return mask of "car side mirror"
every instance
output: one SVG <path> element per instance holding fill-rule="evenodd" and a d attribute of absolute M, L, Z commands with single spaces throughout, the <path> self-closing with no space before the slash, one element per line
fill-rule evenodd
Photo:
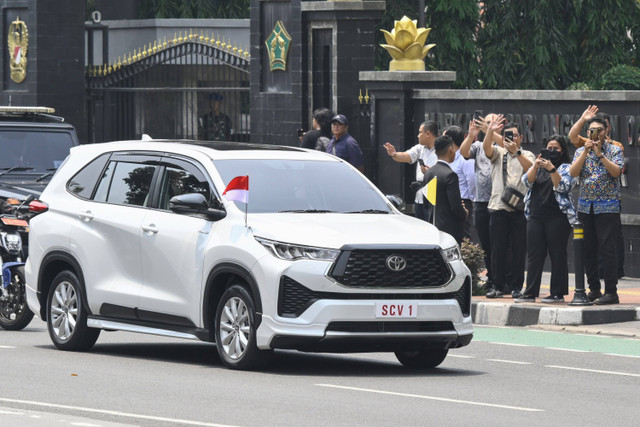
<path fill-rule="evenodd" d="M 204 195 L 197 193 L 188 193 L 172 197 L 169 202 L 169 210 L 178 214 L 191 214 L 204 215 L 208 220 L 217 221 L 226 217 L 226 211 L 219 209 L 215 209 L 210 207 Z"/>
<path fill-rule="evenodd" d="M 401 210 L 401 208 L 404 204 L 404 202 L 402 198 L 398 195 L 394 195 L 388 194 L 390 195 L 386 195 L 387 200 L 397 209 Z"/>

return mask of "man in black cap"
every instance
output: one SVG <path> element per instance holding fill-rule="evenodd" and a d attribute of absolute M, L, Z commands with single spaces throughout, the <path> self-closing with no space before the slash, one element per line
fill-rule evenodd
<path fill-rule="evenodd" d="M 225 141 L 229 140 L 231 129 L 231 122 L 229 116 L 221 112 L 220 111 L 220 102 L 224 99 L 222 95 L 218 93 L 213 92 L 208 95 L 210 111 L 204 115 L 199 120 L 199 138 L 203 140 L 218 140 Z"/>
<path fill-rule="evenodd" d="M 336 156 L 348 162 L 355 167 L 361 172 L 364 172 L 364 161 L 362 151 L 357 142 L 348 132 L 348 122 L 347 117 L 341 114 L 336 114 L 331 121 L 331 127 L 333 138 L 331 139 L 327 148 L 327 152 Z"/>
<path fill-rule="evenodd" d="M 455 159 L 456 151 L 452 138 L 447 135 L 443 135 L 435 139 L 434 147 L 438 160 L 436 164 L 426 171 L 423 182 L 426 187 L 433 178 L 437 178 L 436 184 L 435 225 L 438 229 L 449 234 L 454 237 L 460 245 L 464 236 L 464 224 L 468 215 L 468 211 L 464 207 L 460 194 L 459 181 L 458 176 L 451 168 L 449 164 Z"/>

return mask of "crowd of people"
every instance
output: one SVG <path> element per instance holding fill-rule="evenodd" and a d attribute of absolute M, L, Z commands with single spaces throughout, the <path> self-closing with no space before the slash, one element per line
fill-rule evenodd
<path fill-rule="evenodd" d="M 401 153 L 389 142 L 383 144 L 388 156 L 398 162 L 416 164 L 416 181 L 410 186 L 415 192 L 415 215 L 450 234 L 460 243 L 471 236 L 471 223 L 475 228 L 479 242 L 485 254 L 487 298 L 502 298 L 509 294 L 516 302 L 533 302 L 538 298 L 545 260 L 549 255 L 551 267 L 550 294 L 540 300 L 545 303 L 563 302 L 569 291 L 567 249 L 572 226 L 582 224 L 584 231 L 584 262 L 589 290 L 586 298 L 598 305 L 618 304 L 617 281 L 623 274 L 624 250 L 620 217 L 620 176 L 624 168 L 623 146 L 610 138 L 611 124 L 608 116 L 590 105 L 570 130 L 568 137 L 553 134 L 538 155 L 521 147 L 522 131 L 517 123 L 507 123 L 504 116 L 498 114 L 474 115 L 466 135 L 456 126 L 445 129 L 441 136 L 435 121 L 425 121 L 419 126 L 418 144 Z M 436 208 L 425 198 L 424 187 L 436 176 Z M 572 200 L 573 188 L 578 186 L 578 203 Z M 569 151 L 569 141 L 577 148 L 572 158 Z M 579 135 L 587 124 L 587 138 Z M 601 284 L 601 278 L 604 282 L 604 293 Z"/>
<path fill-rule="evenodd" d="M 440 135 L 437 123 L 429 120 L 420 124 L 417 137 L 418 143 L 402 153 L 388 141 L 383 146 L 389 157 L 399 163 L 416 164 L 415 180 L 410 187 L 415 192 L 414 211 L 416 217 L 435 224 L 439 229 L 453 236 L 459 244 L 475 235 L 485 255 L 487 298 L 502 298 L 509 295 L 517 302 L 534 302 L 539 296 L 543 270 L 548 255 L 551 267 L 550 294 L 540 300 L 545 303 L 563 302 L 569 290 L 567 249 L 572 227 L 581 223 L 584 229 L 584 262 L 589 290 L 586 298 L 598 305 L 618 303 L 617 280 L 624 275 L 624 242 L 622 237 L 620 176 L 624 168 L 623 146 L 610 138 L 611 126 L 609 116 L 590 104 L 566 136 L 552 135 L 537 155 L 521 147 L 522 131 L 517 123 L 508 123 L 501 114 L 475 114 L 466 134 L 457 126 L 447 127 Z M 344 115 L 322 108 L 313 112 L 313 130 L 300 134 L 300 146 L 330 153 L 343 159 L 362 171 L 364 167 L 363 153 L 357 142 L 348 132 L 348 120 Z M 425 188 L 436 177 L 436 202 L 433 206 L 426 197 Z M 569 142 L 577 149 L 572 159 L 569 150 Z M 575 204 L 572 195 L 577 185 L 578 199 Z M 586 124 L 587 138 L 579 135 Z"/>

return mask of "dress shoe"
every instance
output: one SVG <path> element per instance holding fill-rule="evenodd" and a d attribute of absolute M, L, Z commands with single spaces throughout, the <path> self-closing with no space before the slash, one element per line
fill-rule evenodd
<path fill-rule="evenodd" d="M 521 297 L 515 298 L 514 297 L 514 302 L 519 303 L 524 303 L 531 302 L 531 303 L 535 302 L 536 298 L 532 296 L 522 295 Z"/>
<path fill-rule="evenodd" d="M 619 298 L 617 294 L 618 293 L 605 293 L 604 295 L 599 298 L 598 298 L 593 302 L 597 305 L 601 305 L 618 304 L 619 302 Z"/>
<path fill-rule="evenodd" d="M 493 289 L 486 294 L 486 298 L 492 299 L 497 298 L 503 298 L 503 292 L 498 290 Z"/>
<path fill-rule="evenodd" d="M 522 292 L 518 290 L 515 290 L 511 292 L 511 295 L 513 299 L 514 299 L 522 297 Z"/>
<path fill-rule="evenodd" d="M 557 303 L 564 302 L 564 297 L 561 295 L 550 295 L 546 297 L 541 299 L 541 302 L 546 303 Z"/>
<path fill-rule="evenodd" d="M 590 302 L 594 302 L 597 299 L 601 297 L 602 297 L 602 293 L 599 291 L 591 291 L 587 293 L 587 298 Z"/>

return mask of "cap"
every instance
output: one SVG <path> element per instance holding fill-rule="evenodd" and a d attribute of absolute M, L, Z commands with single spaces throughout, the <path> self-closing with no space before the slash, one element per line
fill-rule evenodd
<path fill-rule="evenodd" d="M 332 123 L 337 121 L 338 122 L 345 125 L 348 125 L 348 121 L 345 115 L 341 114 L 338 114 L 334 116 L 331 121 Z"/>
<path fill-rule="evenodd" d="M 209 100 L 217 101 L 221 101 L 223 100 L 223 96 L 221 94 L 214 92 L 213 92 L 208 95 Z"/>

